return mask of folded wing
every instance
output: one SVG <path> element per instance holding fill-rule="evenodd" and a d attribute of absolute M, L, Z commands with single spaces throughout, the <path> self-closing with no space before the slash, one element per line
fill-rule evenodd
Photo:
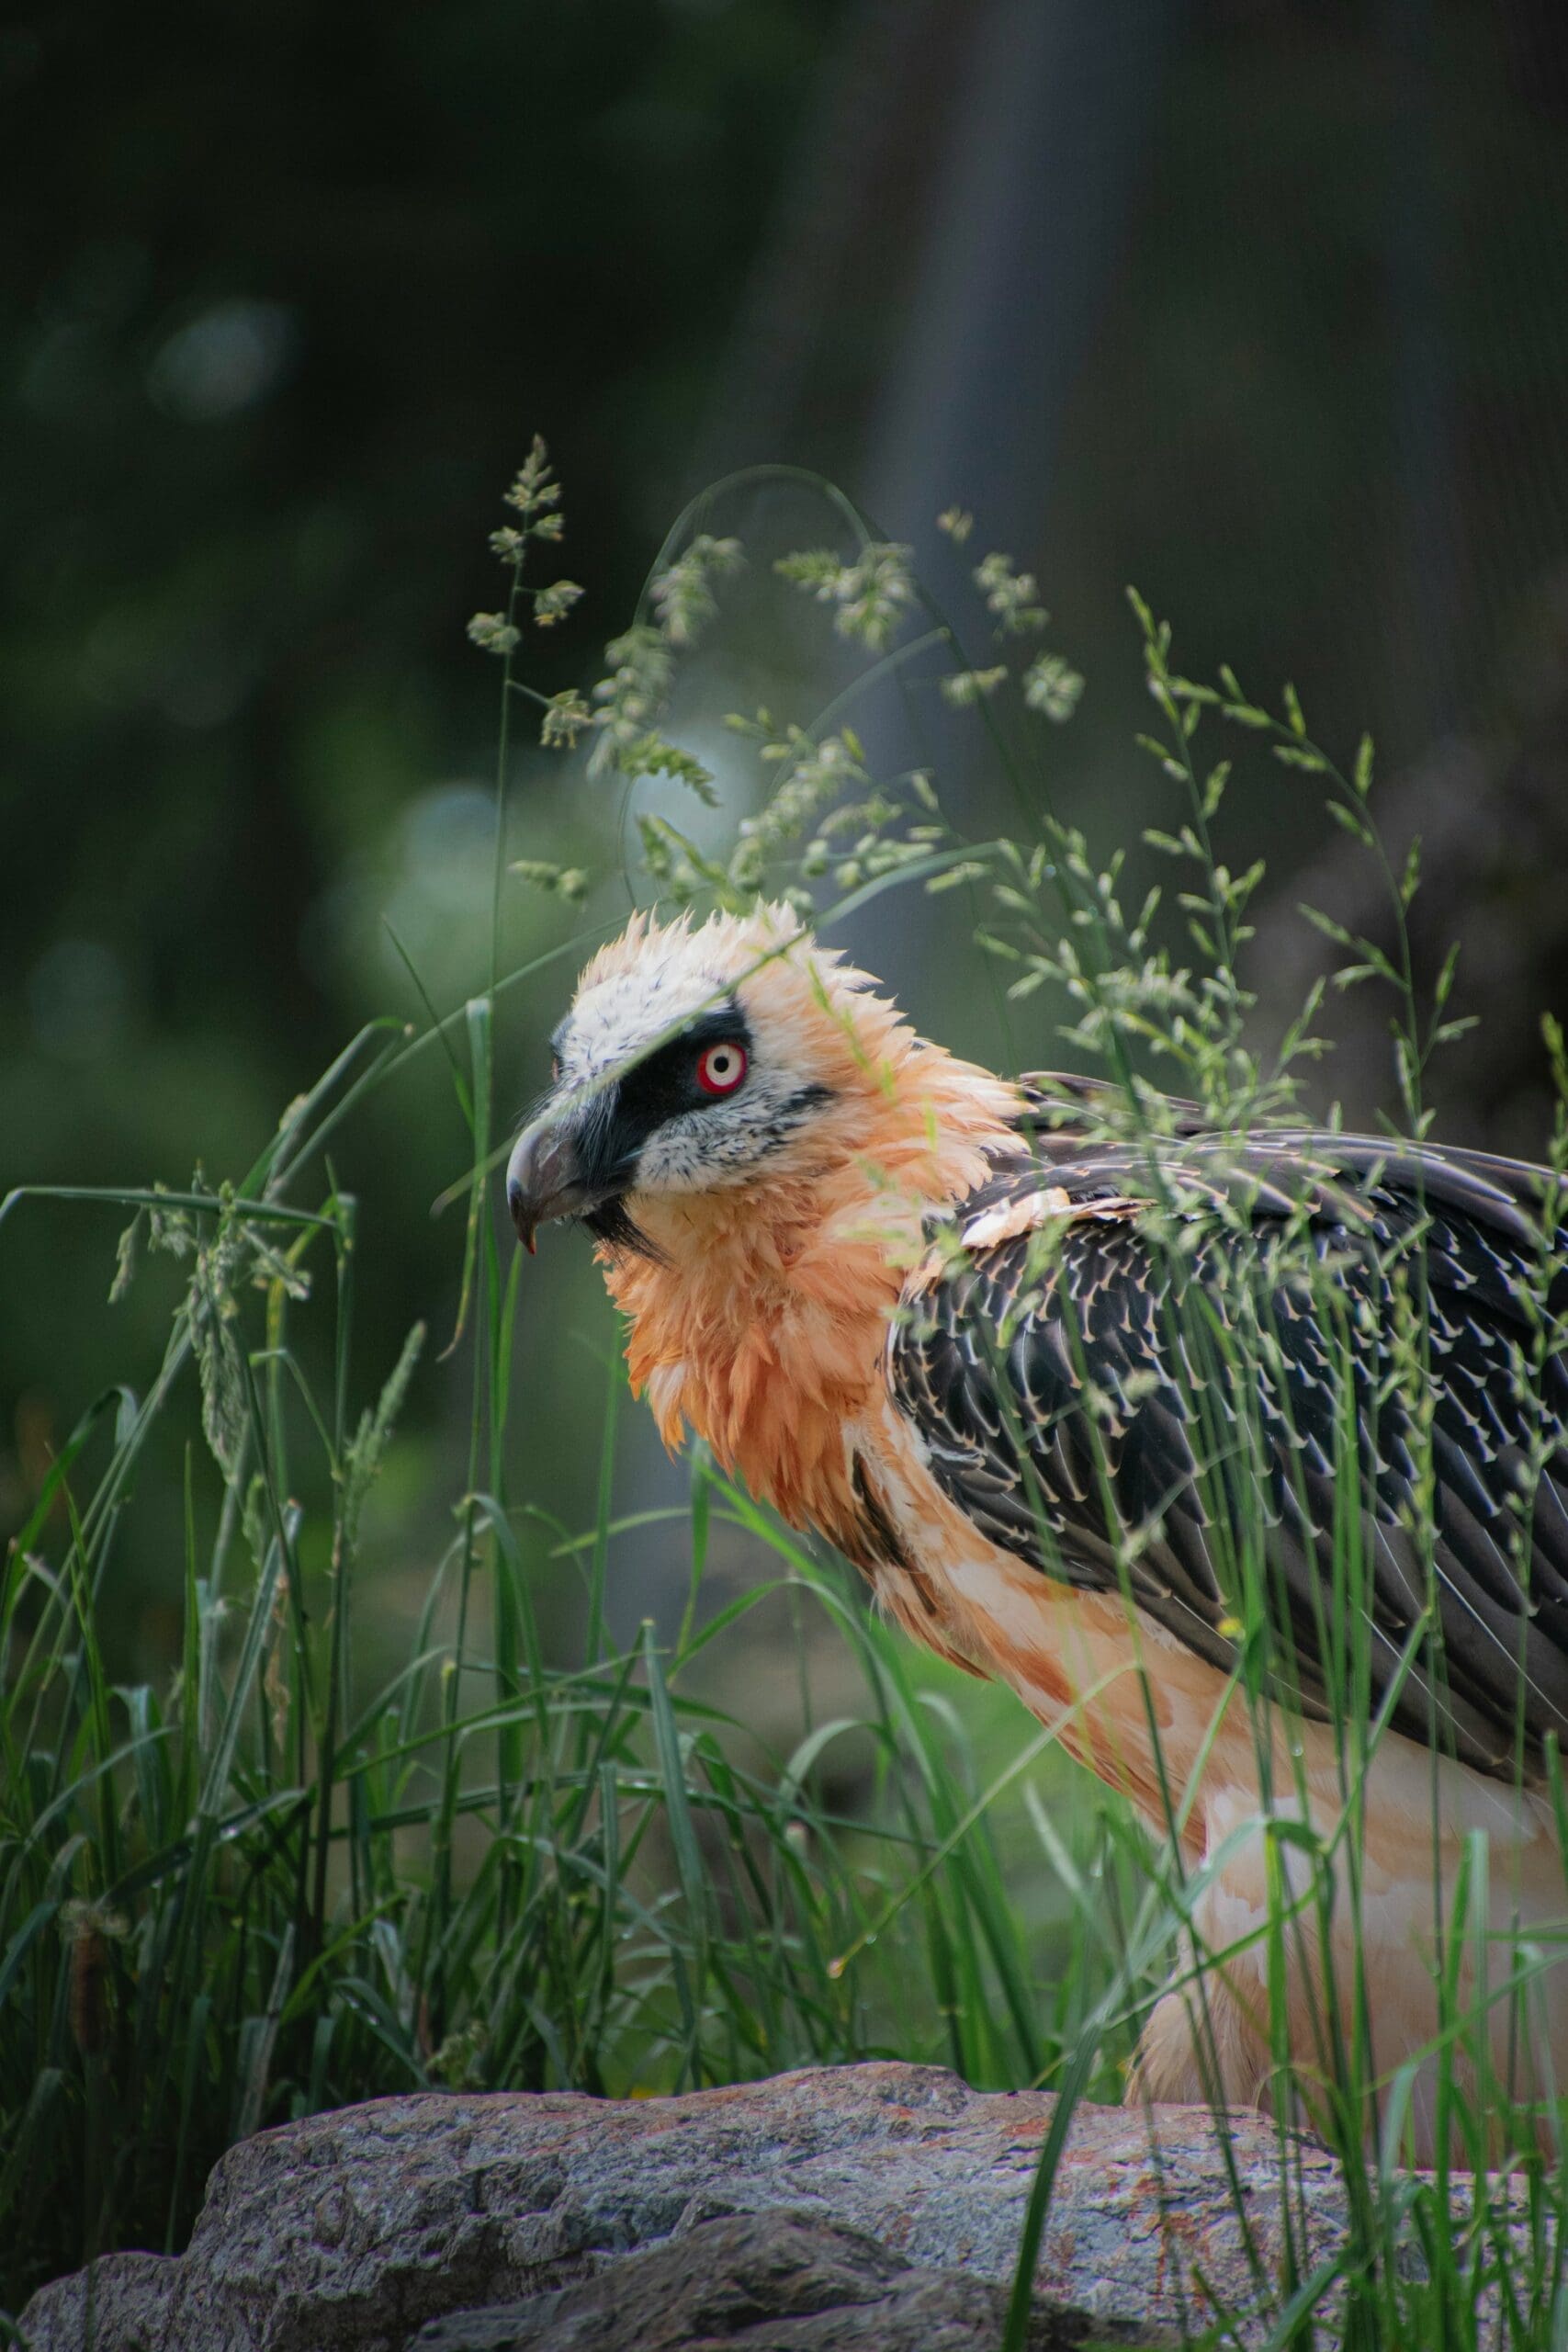
<path fill-rule="evenodd" d="M 1237 1662 L 1312 1713 L 1376 1716 L 1495 1775 L 1539 1774 L 1546 1736 L 1568 1736 L 1568 1363 L 1557 1350 L 1568 1298 L 1558 1197 L 1545 1172 L 1475 1155 L 1303 1131 L 1267 1131 L 1235 1146 L 1204 1135 L 1185 1104 L 1161 1145 L 1088 1144 L 1043 1122 L 934 1238 L 889 1338 L 887 1373 L 896 1402 L 919 1428 L 938 1483 L 987 1537 L 1049 1575 L 1125 1598 L 1222 1670 Z"/>

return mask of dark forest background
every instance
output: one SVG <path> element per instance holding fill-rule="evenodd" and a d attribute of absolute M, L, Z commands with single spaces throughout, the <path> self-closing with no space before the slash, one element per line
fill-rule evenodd
<path fill-rule="evenodd" d="M 533 432 L 544 432 L 568 488 L 564 568 L 590 594 L 539 653 L 541 684 L 590 684 L 680 503 L 708 478 L 761 458 L 825 469 L 960 602 L 964 582 L 932 517 L 954 500 L 1040 578 L 1056 642 L 1089 680 L 1080 716 L 1052 747 L 1059 802 L 1104 854 L 1157 818 L 1158 779 L 1130 748 L 1145 709 L 1127 582 L 1171 617 L 1190 672 L 1228 659 L 1255 693 L 1292 676 L 1324 741 L 1377 735 L 1390 832 L 1424 834 L 1430 883 L 1416 943 L 1429 967 L 1461 936 L 1461 1008 L 1484 1017 L 1437 1087 L 1443 1135 L 1533 1152 L 1550 1116 L 1538 1013 L 1568 1011 L 1568 28 L 1551 0 L 581 0 L 558 6 L 272 2 L 156 11 L 23 6 L 0 35 L 0 1184 L 231 1176 L 362 1019 L 421 1010 L 381 923 L 389 913 L 444 1012 L 483 980 L 497 674 L 465 641 L 464 619 L 500 594 L 485 536 Z M 156 1268 L 111 1311 L 114 1216 L 39 1205 L 0 1227 L 0 1540 L 19 1521 L 61 1437 L 107 1379 L 147 1380 L 176 1289 Z M 466 1168 L 464 1131 L 435 1057 L 345 1132 L 340 1172 L 365 1202 L 361 1341 L 382 1369 L 415 1313 L 449 1330 L 457 1308 L 461 1221 L 429 1205 Z M 583 1251 L 561 1240 L 530 1271 L 516 1414 L 521 1485 L 570 1516 L 592 1492 L 607 1316 Z M 1372 922 L 1302 778 L 1259 771 L 1231 807 L 1235 854 L 1271 859 L 1256 975 L 1269 1004 L 1290 1002 L 1314 966 L 1300 896 Z M 871 920 L 857 938 L 935 1033 L 969 1050 L 1000 1052 L 948 899 Z M 775 666 L 803 716 L 837 679 L 761 568 L 739 636 L 716 635 L 677 713 L 696 731 Z M 413 1561 L 433 1465 L 461 1486 L 462 1355 L 422 1371 L 381 1501 L 389 1577 Z M 522 752 L 512 781 L 513 851 L 611 864 L 605 809 L 575 767 Z M 181 1507 L 152 1472 L 118 1588 L 116 1639 L 147 1664 L 171 1638 L 178 1591 L 163 1550 Z M 509 1109 L 535 1087 L 572 961 L 509 1001 L 502 1068 Z M 1364 1114 L 1389 1094 L 1376 1014 L 1358 1004 L 1322 1088 Z M 821 513 L 750 495 L 733 523 L 767 545 L 822 536 Z M 568 936 L 560 910 L 519 890 L 508 909 L 509 956 Z M 993 783 L 953 744 L 951 794 L 979 822 Z M 1053 1013 L 1036 998 L 1022 1057 L 1050 1063 Z M 653 1480 L 642 1434 L 628 1439 L 627 1486 Z"/>

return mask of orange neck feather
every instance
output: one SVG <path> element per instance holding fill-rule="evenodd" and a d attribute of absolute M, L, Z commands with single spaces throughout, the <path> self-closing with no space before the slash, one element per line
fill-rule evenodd
<path fill-rule="evenodd" d="M 962 1198 L 986 1176 L 987 1149 L 1006 1143 L 1020 1101 L 1013 1086 L 915 1039 L 900 1022 L 876 1039 L 877 1067 L 862 1058 L 813 1133 L 778 1155 L 756 1182 L 680 1197 L 633 1194 L 629 1210 L 662 1253 L 662 1261 L 600 1250 L 610 1293 L 629 1319 L 627 1358 L 634 1392 L 646 1394 L 666 1444 L 676 1447 L 689 1426 L 707 1441 L 719 1463 L 795 1526 L 815 1525 L 843 1543 L 855 1516 L 844 1430 L 863 1412 L 879 1376 L 883 1340 L 905 1276 L 921 1253 L 920 1219 L 931 1207 Z"/>

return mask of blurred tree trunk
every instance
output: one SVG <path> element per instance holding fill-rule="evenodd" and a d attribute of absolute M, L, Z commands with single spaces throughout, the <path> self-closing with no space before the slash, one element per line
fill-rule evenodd
<path fill-rule="evenodd" d="M 1162 85 L 1189 13 L 1180 0 L 864 0 L 854 14 L 738 330 L 736 354 L 700 455 L 702 478 L 754 459 L 782 457 L 842 472 L 886 536 L 919 543 L 922 578 L 962 633 L 973 633 L 974 602 L 967 571 L 976 551 L 1001 545 L 1025 564 L 1039 560 L 1060 423 L 1089 347 L 1145 170 Z M 978 732 L 923 706 L 917 737 L 896 686 L 856 706 L 883 766 L 934 762 L 953 821 L 978 833 L 1009 813 Z M 848 945 L 897 990 L 911 978 L 924 926 L 890 896 L 867 907 L 848 929 Z M 886 354 L 879 378 L 852 385 L 860 446 L 833 447 L 819 420 L 843 407 L 843 376 L 869 350 Z M 976 515 L 975 538 L 964 551 L 932 532 L 936 513 L 956 502 Z"/>
<path fill-rule="evenodd" d="M 1540 1025 L 1543 1012 L 1568 1019 L 1568 573 L 1538 598 L 1515 692 L 1516 715 L 1507 731 L 1455 733 L 1372 796 L 1372 808 L 1397 873 L 1416 836 L 1420 835 L 1422 883 L 1408 921 L 1417 988 L 1428 994 L 1452 942 L 1461 945 L 1450 1014 L 1480 1016 L 1475 1029 L 1437 1051 L 1427 1090 L 1443 1139 L 1530 1159 L 1541 1157 L 1553 1120 L 1552 1085 Z M 1264 1034 L 1273 1034 L 1296 1007 L 1312 978 L 1339 959 L 1295 911 L 1304 900 L 1393 956 L 1397 920 L 1368 854 L 1337 833 L 1334 846 L 1260 909 L 1257 933 L 1268 945 L 1268 968 L 1258 976 Z M 1338 1099 L 1349 1121 L 1364 1125 L 1396 1103 L 1386 991 L 1366 983 L 1326 1004 L 1324 1023 L 1337 1048 L 1309 1089 L 1314 1108 Z"/>

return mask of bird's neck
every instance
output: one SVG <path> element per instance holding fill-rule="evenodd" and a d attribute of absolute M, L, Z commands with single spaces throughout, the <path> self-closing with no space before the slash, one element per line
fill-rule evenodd
<path fill-rule="evenodd" d="M 932 1047 L 911 1046 L 855 1102 L 839 1105 L 817 1139 L 748 1185 L 678 1199 L 635 1195 L 628 1206 L 660 1254 L 656 1258 L 602 1250 L 608 1289 L 629 1319 L 627 1359 L 634 1390 L 646 1396 L 667 1443 L 674 1448 L 689 1428 L 706 1439 L 719 1463 L 796 1526 L 814 1525 L 838 1536 L 852 1510 L 845 1430 L 864 1414 L 880 1376 L 883 1341 L 905 1277 L 922 1253 L 921 1221 L 932 1209 L 963 1198 L 986 1177 L 989 1154 L 1007 1144 L 1019 1104 L 1013 1086 Z"/>

